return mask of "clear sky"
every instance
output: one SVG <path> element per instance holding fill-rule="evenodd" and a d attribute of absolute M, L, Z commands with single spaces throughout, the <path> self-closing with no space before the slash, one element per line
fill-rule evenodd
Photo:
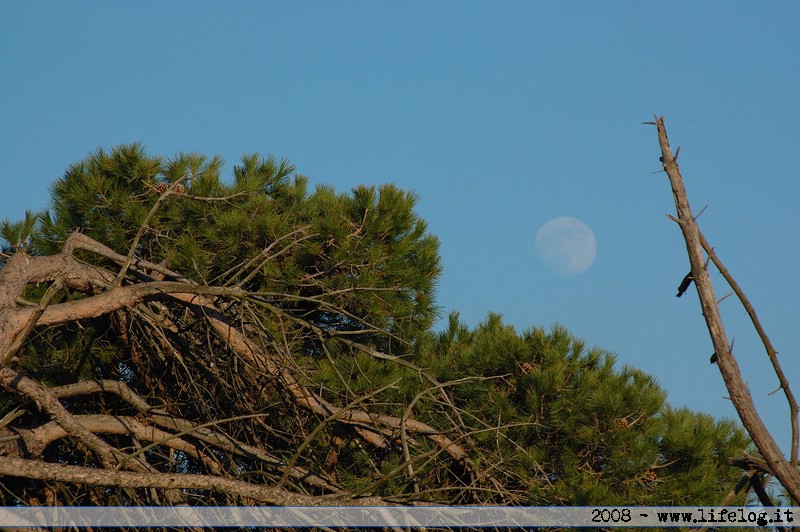
<path fill-rule="evenodd" d="M 717 415 L 735 416 L 716 366 L 709 365 L 711 347 L 693 286 L 681 300 L 674 294 L 689 265 L 679 228 L 663 215 L 675 212 L 671 191 L 661 168 L 655 128 L 640 124 L 663 113 L 673 146 L 682 145 L 680 163 L 694 211 L 709 205 L 699 220 L 708 240 L 748 294 L 781 356 L 785 371 L 800 391 L 799 172 L 800 4 L 783 0 L 761 4 L 737 0 L 726 2 L 420 2 L 203 2 L 2 2 L 0 16 L 0 217 L 16 218 L 47 205 L 50 184 L 96 148 L 140 141 L 156 156 L 192 151 L 223 156 L 229 167 L 244 153 L 259 152 L 289 158 L 314 183 L 327 183 L 344 192 L 356 185 L 391 182 L 420 194 L 419 211 L 440 239 L 444 270 L 437 295 L 443 316 L 456 309 L 469 324 L 476 324 L 493 310 L 519 329 L 558 322 L 589 343 L 616 352 L 620 363 L 629 363 L 657 377 L 674 404 Z M 785 450 L 789 440 L 788 410 L 773 373 L 740 305 L 732 297 L 721 303 L 729 337 L 758 406 Z M 597 260 L 584 274 L 554 275 L 537 257 L 534 238 L 541 225 L 558 216 L 576 217 L 592 228 L 597 240 Z M 713 279 L 720 296 L 728 292 L 717 274 Z"/>

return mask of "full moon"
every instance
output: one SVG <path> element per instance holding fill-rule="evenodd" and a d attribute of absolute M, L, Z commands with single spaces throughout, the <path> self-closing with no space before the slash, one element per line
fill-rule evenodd
<path fill-rule="evenodd" d="M 536 235 L 536 252 L 548 268 L 561 275 L 576 275 L 586 270 L 593 264 L 596 254 L 596 241 L 592 230 L 580 220 L 570 217 L 558 217 L 547 222 L 540 228 Z"/>

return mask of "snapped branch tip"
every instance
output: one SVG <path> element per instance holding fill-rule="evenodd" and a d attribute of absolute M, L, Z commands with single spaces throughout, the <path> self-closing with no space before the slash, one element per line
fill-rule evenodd
<path fill-rule="evenodd" d="M 708 207 L 708 204 L 707 204 L 692 218 L 696 221 L 703 213 Z"/>

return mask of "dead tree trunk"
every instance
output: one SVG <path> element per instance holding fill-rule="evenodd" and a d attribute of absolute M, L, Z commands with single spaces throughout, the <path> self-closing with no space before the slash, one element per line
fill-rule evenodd
<path fill-rule="evenodd" d="M 797 471 L 786 459 L 757 412 L 749 391 L 743 379 L 725 332 L 717 301 L 709 275 L 706 269 L 703 253 L 703 239 L 691 210 L 677 161 L 678 149 L 674 155 L 669 144 L 663 117 L 657 117 L 653 124 L 657 127 L 659 142 L 662 154 L 661 161 L 670 181 L 677 212 L 677 218 L 670 216 L 680 227 L 685 240 L 693 277 L 700 301 L 702 310 L 717 357 L 718 365 L 732 402 L 745 428 L 764 459 L 769 470 L 779 481 L 793 500 L 800 500 L 800 476 Z"/>

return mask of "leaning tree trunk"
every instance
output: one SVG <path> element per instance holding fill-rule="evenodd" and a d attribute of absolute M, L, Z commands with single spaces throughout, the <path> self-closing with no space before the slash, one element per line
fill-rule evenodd
<path fill-rule="evenodd" d="M 793 500 L 800 500 L 800 476 L 795 468 L 786 459 L 757 412 L 748 388 L 743 379 L 726 334 L 720 314 L 718 304 L 703 256 L 703 238 L 691 210 L 677 161 L 678 150 L 674 155 L 669 144 L 663 117 L 657 117 L 653 124 L 657 127 L 659 142 L 662 154 L 661 159 L 665 171 L 669 178 L 677 211 L 677 218 L 669 216 L 679 225 L 684 237 L 691 266 L 691 271 L 699 297 L 702 310 L 716 354 L 719 368 L 733 404 L 745 428 L 764 459 L 769 470 L 779 481 Z M 781 378 L 781 385 L 792 403 L 793 399 L 785 381 Z"/>

